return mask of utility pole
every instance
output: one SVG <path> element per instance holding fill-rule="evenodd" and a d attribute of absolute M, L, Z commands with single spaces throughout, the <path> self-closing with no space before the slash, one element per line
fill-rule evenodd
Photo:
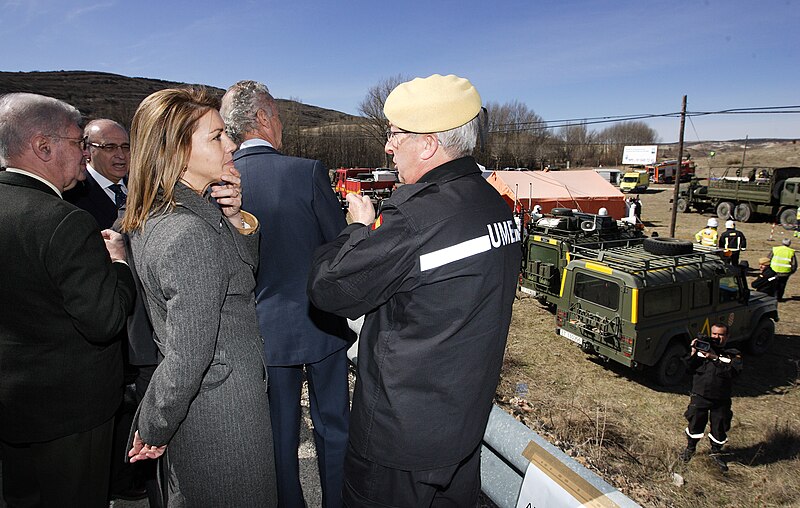
<path fill-rule="evenodd" d="M 674 238 L 675 234 L 677 211 L 677 206 L 679 195 L 679 188 L 683 150 L 684 148 L 684 135 L 687 100 L 687 96 L 684 94 L 682 102 L 681 117 L 679 139 L 679 144 L 676 171 L 674 181 L 674 186 L 672 204 L 672 211 L 670 229 L 670 237 Z"/>

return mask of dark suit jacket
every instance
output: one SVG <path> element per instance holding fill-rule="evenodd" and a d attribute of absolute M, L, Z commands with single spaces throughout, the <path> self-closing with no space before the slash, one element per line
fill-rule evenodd
<path fill-rule="evenodd" d="M 72 189 L 64 193 L 64 199 L 82 209 L 87 211 L 94 217 L 101 229 L 106 229 L 111 227 L 118 217 L 118 210 L 114 201 L 110 199 L 104 190 L 94 179 L 89 173 L 84 181 L 80 182 Z"/>
<path fill-rule="evenodd" d="M 120 403 L 122 378 L 120 343 L 112 339 L 124 326 L 134 298 L 134 284 L 130 270 L 125 264 L 111 263 L 95 220 L 88 213 L 61 199 L 44 183 L 21 174 L 2 172 L 0 178 L 0 255 L 0 415 L 0 439 L 13 443 L 50 440 L 91 429 L 111 418 Z"/>
<path fill-rule="evenodd" d="M 121 337 L 126 345 L 126 364 L 137 365 L 156 365 L 159 359 L 157 346 L 153 338 L 153 330 L 147 315 L 143 299 L 137 296 L 133 312 L 129 315 L 127 330 L 123 330 Z M 114 201 L 107 195 L 105 191 L 89 173 L 84 181 L 78 183 L 76 187 L 64 193 L 64 199 L 89 212 L 94 217 L 101 229 L 112 228 L 118 217 L 119 212 Z M 126 234 L 126 247 L 129 265 L 134 275 L 138 295 L 142 294 L 141 284 L 136 274 L 128 239 Z"/>
<path fill-rule="evenodd" d="M 314 251 L 319 246 L 336 238 L 346 224 L 342 210 L 332 190 L 327 170 L 320 161 L 286 156 L 269 147 L 257 146 L 238 150 L 234 155 L 235 166 L 242 173 L 243 208 L 257 217 L 261 228 L 260 260 L 256 290 L 257 309 L 261 331 L 264 338 L 267 361 L 270 366 L 295 365 L 316 362 L 345 347 L 349 332 L 344 319 L 321 311 L 311 304 L 306 293 L 306 286 Z"/>

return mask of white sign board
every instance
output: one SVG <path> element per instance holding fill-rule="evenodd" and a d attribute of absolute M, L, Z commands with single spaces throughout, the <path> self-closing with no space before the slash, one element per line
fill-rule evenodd
<path fill-rule="evenodd" d="M 531 441 L 522 454 L 530 461 L 523 480 L 516 507 L 521 508 L 618 508 L 618 506 L 595 487 L 539 445 Z"/>
<path fill-rule="evenodd" d="M 657 145 L 644 145 L 640 146 L 625 146 L 624 148 L 622 162 L 623 165 L 641 165 L 654 164 L 656 161 L 657 149 Z"/>

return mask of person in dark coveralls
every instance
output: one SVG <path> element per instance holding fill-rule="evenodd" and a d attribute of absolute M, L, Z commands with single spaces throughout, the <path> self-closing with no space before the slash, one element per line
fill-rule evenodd
<path fill-rule="evenodd" d="M 725 224 L 726 229 L 718 238 L 718 247 L 727 253 L 729 252 L 731 256 L 724 258 L 736 267 L 739 263 L 740 253 L 746 250 L 747 246 L 746 238 L 744 234 L 736 229 L 734 220 L 728 220 Z"/>
<path fill-rule="evenodd" d="M 0 165 L 8 168 L 0 174 L 0 301 L 0 442 L 3 476 L 3 496 L 8 506 L 107 507 L 114 414 L 122 398 L 122 356 L 117 334 L 124 326 L 134 301 L 135 285 L 126 263 L 122 236 L 110 230 L 101 231 L 90 214 L 63 200 L 61 195 L 84 177 L 86 141 L 79 125 L 81 116 L 77 109 L 61 101 L 35 94 L 13 93 L 0 97 Z"/>
<path fill-rule="evenodd" d="M 693 376 L 690 402 L 684 415 L 689 423 L 685 430 L 687 437 L 687 446 L 680 456 L 687 463 L 695 453 L 697 444 L 703 436 L 709 417 L 711 422 L 709 437 L 711 448 L 710 456 L 723 472 L 729 469 L 721 455 L 722 446 L 727 442 L 727 433 L 732 422 L 731 397 L 732 383 L 742 370 L 742 359 L 738 350 L 724 348 L 728 335 L 728 327 L 724 324 L 717 323 L 711 326 L 710 347 L 707 352 L 697 348 L 699 338 L 693 339 L 690 353 L 685 359 L 688 372 Z"/>
<path fill-rule="evenodd" d="M 751 284 L 752 288 L 756 290 L 764 293 L 770 296 L 775 296 L 777 289 L 777 275 L 770 267 L 771 260 L 767 257 L 763 257 L 759 259 L 759 273 L 757 277 Z"/>
<path fill-rule="evenodd" d="M 357 378 L 352 409 L 349 443 L 344 469 L 344 500 L 346 506 L 476 506 L 480 490 L 480 446 L 500 373 L 520 264 L 520 235 L 509 207 L 483 177 L 471 153 L 476 143 L 481 105 L 480 95 L 468 80 L 452 75 L 434 75 L 400 84 L 388 96 L 383 110 L 389 122 L 385 151 L 393 157 L 402 185 L 383 205 L 378 219 L 369 198 L 350 194 L 347 199 L 354 220 L 336 240 L 318 249 L 308 286 L 312 302 L 319 308 L 351 318 L 366 314 L 360 337 Z"/>
<path fill-rule="evenodd" d="M 341 507 L 342 471 L 348 436 L 349 402 L 347 339 L 350 333 L 345 319 L 319 310 L 310 303 L 305 289 L 314 252 L 317 247 L 335 239 L 346 225 L 344 215 L 332 189 L 326 168 L 320 161 L 287 156 L 280 153 L 282 128 L 277 106 L 265 85 L 252 81 L 240 81 L 231 87 L 223 97 L 221 111 L 228 133 L 241 148 L 234 154 L 234 164 L 241 174 L 242 185 L 246 190 L 245 204 L 262 226 L 256 289 L 257 312 L 267 360 L 269 383 L 268 394 L 272 424 L 279 506 L 286 508 L 305 506 L 299 475 L 298 449 L 300 437 L 301 415 L 300 397 L 304 369 L 308 380 L 310 406 L 324 508 Z"/>

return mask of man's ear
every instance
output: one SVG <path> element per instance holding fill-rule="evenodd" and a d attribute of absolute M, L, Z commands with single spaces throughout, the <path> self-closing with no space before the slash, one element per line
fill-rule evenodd
<path fill-rule="evenodd" d="M 420 158 L 424 160 L 428 160 L 434 156 L 438 150 L 442 149 L 439 144 L 438 139 L 435 134 L 424 134 L 424 144 L 423 149 L 420 154 Z"/>
<path fill-rule="evenodd" d="M 51 141 L 47 136 L 41 135 L 35 135 L 31 141 L 31 148 L 35 155 L 41 160 L 47 162 L 53 158 L 52 147 Z"/>
<path fill-rule="evenodd" d="M 256 115 L 259 125 L 265 128 L 270 129 L 271 127 L 268 114 L 264 109 L 258 109 Z"/>

